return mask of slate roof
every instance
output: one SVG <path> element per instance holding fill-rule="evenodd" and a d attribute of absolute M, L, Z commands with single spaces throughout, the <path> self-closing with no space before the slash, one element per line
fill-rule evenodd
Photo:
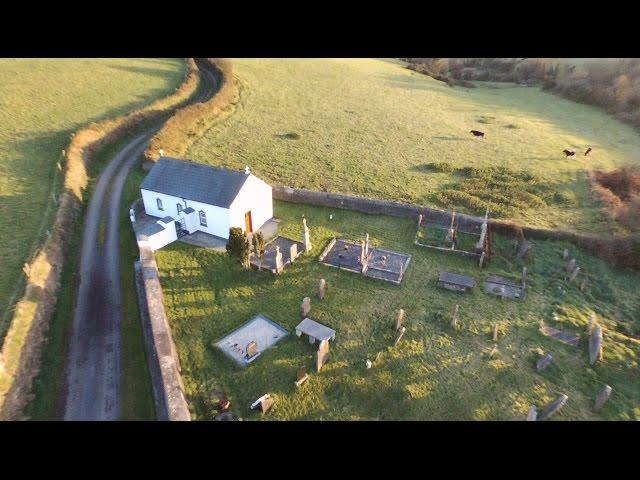
<path fill-rule="evenodd" d="M 141 184 L 142 189 L 226 208 L 229 208 L 249 176 L 243 172 L 200 164 L 194 162 L 166 157 L 161 157 L 154 166 Z"/>

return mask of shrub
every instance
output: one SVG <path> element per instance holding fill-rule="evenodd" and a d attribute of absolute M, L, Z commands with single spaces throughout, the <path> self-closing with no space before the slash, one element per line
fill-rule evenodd
<path fill-rule="evenodd" d="M 449 173 L 454 171 L 454 168 L 450 163 L 446 162 L 432 162 L 425 164 L 425 168 L 430 171 L 437 172 Z"/>

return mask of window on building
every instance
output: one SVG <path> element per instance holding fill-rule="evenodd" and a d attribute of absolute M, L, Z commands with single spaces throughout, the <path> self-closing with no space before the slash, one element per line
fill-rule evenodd
<path fill-rule="evenodd" d="M 200 225 L 206 227 L 207 227 L 206 214 L 204 211 L 200 210 L 199 213 Z"/>
<path fill-rule="evenodd" d="M 157 202 L 157 206 L 159 210 L 164 210 L 163 207 L 162 202 L 160 198 L 157 198 L 156 200 Z"/>
<path fill-rule="evenodd" d="M 177 208 L 177 213 L 180 214 L 182 212 L 183 208 L 182 204 L 178 203 L 176 204 Z"/>

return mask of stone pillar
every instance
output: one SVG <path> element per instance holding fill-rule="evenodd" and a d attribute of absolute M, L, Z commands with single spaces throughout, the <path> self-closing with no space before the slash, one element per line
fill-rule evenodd
<path fill-rule="evenodd" d="M 423 219 L 423 215 L 421 214 L 419 214 L 417 224 L 418 229 L 421 225 Z"/>
<path fill-rule="evenodd" d="M 454 311 L 451 323 L 452 328 L 457 328 L 457 324 L 459 316 L 459 305 L 456 305 Z"/>
<path fill-rule="evenodd" d="M 324 299 L 326 292 L 326 280 L 322 277 L 319 282 L 318 293 L 318 297 L 320 300 Z"/>
<path fill-rule="evenodd" d="M 496 322 L 493 326 L 493 332 L 492 339 L 493 341 L 497 341 L 498 339 L 499 328 L 497 323 Z"/>
<path fill-rule="evenodd" d="M 303 218 L 303 234 L 304 252 L 308 252 L 312 250 L 312 246 L 310 238 L 310 234 L 309 229 L 306 222 L 306 218 L 304 216 Z"/>
<path fill-rule="evenodd" d="M 398 331 L 402 326 L 404 321 L 405 316 L 405 312 L 403 309 L 399 309 L 396 317 L 394 323 L 394 331 Z"/>
<path fill-rule="evenodd" d="M 605 385 L 604 389 L 597 395 L 594 406 L 594 411 L 599 412 L 603 407 L 606 402 L 612 393 L 612 389 L 609 385 Z"/>
<path fill-rule="evenodd" d="M 301 314 L 302 318 L 306 318 L 308 315 L 310 311 L 311 307 L 311 299 L 308 297 L 304 297 L 301 304 Z"/>
<path fill-rule="evenodd" d="M 367 258 L 369 254 L 369 235 L 370 234 L 366 233 L 364 247 L 364 254 Z"/>
<path fill-rule="evenodd" d="M 278 245 L 276 245 L 275 250 L 276 250 L 275 259 L 275 267 L 276 273 L 279 273 L 283 271 L 284 267 L 282 254 Z"/>
<path fill-rule="evenodd" d="M 569 282 L 567 283 L 572 283 L 576 278 L 578 274 L 580 271 L 580 267 L 576 266 L 575 268 L 570 274 L 567 280 Z"/>
<path fill-rule="evenodd" d="M 602 343 L 603 341 L 602 328 L 600 325 L 596 324 L 593 329 L 589 338 L 589 360 L 591 365 L 594 365 L 597 361 L 601 361 L 603 356 L 602 351 Z"/>
<path fill-rule="evenodd" d="M 527 272 L 527 267 L 523 267 L 522 272 L 522 289 L 524 290 L 526 287 L 527 276 L 528 270 Z"/>

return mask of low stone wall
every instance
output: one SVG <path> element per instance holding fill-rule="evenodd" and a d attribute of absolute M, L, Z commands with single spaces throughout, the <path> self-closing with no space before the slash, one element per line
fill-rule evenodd
<path fill-rule="evenodd" d="M 190 414 L 180 373 L 181 368 L 164 307 L 164 299 L 156 262 L 152 249 L 144 242 L 139 242 L 140 260 L 135 263 L 139 302 L 148 362 L 152 383 L 157 420 L 184 421 L 190 421 Z"/>

